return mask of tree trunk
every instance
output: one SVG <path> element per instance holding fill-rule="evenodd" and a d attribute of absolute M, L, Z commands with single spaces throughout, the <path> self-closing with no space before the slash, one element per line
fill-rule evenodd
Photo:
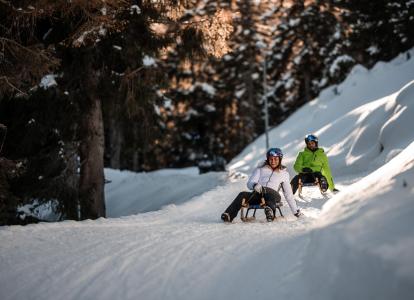
<path fill-rule="evenodd" d="M 109 134 L 110 142 L 110 167 L 114 169 L 120 169 L 121 167 L 121 153 L 123 141 L 123 138 L 122 125 L 119 120 L 116 119 L 116 116 L 112 116 L 110 120 Z"/>
<path fill-rule="evenodd" d="M 64 212 L 66 216 L 66 219 L 75 220 L 79 220 L 79 195 L 78 191 L 79 185 L 79 179 L 77 174 L 77 170 L 79 166 L 77 155 L 76 149 L 74 145 L 70 144 L 65 151 L 71 156 L 67 158 L 67 170 L 65 175 L 66 179 L 66 183 L 64 199 Z"/>
<path fill-rule="evenodd" d="M 140 157 L 138 149 L 138 147 L 134 147 L 132 158 L 132 170 L 137 172 L 138 171 L 142 171 L 140 163 Z M 136 125 L 133 128 L 133 134 L 134 136 L 138 136 L 139 134 L 139 132 Z M 142 146 L 142 150 L 145 156 L 146 148 L 146 143 L 144 142 Z M 142 160 L 145 162 L 145 158 L 144 156 Z"/>
<path fill-rule="evenodd" d="M 101 217 L 105 217 L 104 180 L 104 134 L 102 112 L 100 99 L 93 92 L 89 95 L 91 103 L 88 112 L 83 115 L 82 125 L 83 135 L 80 147 L 80 157 L 81 161 L 79 190 L 80 194 L 81 214 L 81 219 L 95 219 Z"/>

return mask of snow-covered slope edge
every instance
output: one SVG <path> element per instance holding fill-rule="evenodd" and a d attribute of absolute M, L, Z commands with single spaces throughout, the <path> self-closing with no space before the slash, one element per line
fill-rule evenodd
<path fill-rule="evenodd" d="M 377 299 L 411 299 L 414 290 L 414 147 L 414 142 L 388 163 L 360 181 L 350 186 L 339 195 L 327 202 L 317 223 L 318 228 L 311 232 L 311 238 L 306 250 L 306 254 L 301 260 L 302 269 L 295 281 L 306 282 L 304 288 L 297 291 L 297 299 L 368 299 L 373 297 Z"/>
<path fill-rule="evenodd" d="M 365 130 L 371 134 L 362 137 L 371 141 L 376 140 L 372 147 L 375 153 L 374 158 L 383 156 L 382 161 L 386 161 L 383 165 L 362 179 L 347 187 L 340 193 L 326 203 L 315 225 L 316 229 L 311 232 L 305 255 L 301 258 L 299 275 L 294 281 L 307 281 L 302 289 L 297 290 L 296 298 L 333 299 L 365 299 L 373 297 L 377 299 L 410 299 L 414 290 L 414 136 L 412 128 L 414 117 L 414 80 L 395 94 L 383 98 L 389 109 L 385 109 L 383 114 L 389 118 L 375 118 L 366 123 Z M 319 274 L 316 278 L 313 274 Z"/>
<path fill-rule="evenodd" d="M 110 181 L 105 186 L 105 198 L 107 214 L 108 217 L 118 217 L 158 210 L 167 205 L 172 204 L 178 205 L 187 201 L 192 198 L 212 189 L 217 186 L 225 183 L 227 179 L 227 174 L 223 172 L 208 173 L 199 175 L 198 168 L 194 167 L 193 168 L 175 169 L 166 169 L 150 172 L 137 173 L 128 171 L 122 171 L 110 169 L 105 169 L 105 178 Z"/>

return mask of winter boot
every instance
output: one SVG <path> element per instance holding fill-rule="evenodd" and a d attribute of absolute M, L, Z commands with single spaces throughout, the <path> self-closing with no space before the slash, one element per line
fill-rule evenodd
<path fill-rule="evenodd" d="M 293 215 L 298 218 L 304 215 L 303 214 L 299 209 L 298 209 L 296 213 Z"/>
<path fill-rule="evenodd" d="M 321 177 L 320 181 L 320 185 L 322 192 L 326 192 L 328 188 L 328 184 L 326 179 L 327 178 Z"/>
<path fill-rule="evenodd" d="M 231 222 L 230 217 L 231 216 L 227 213 L 223 213 L 221 216 L 221 218 L 223 221 L 224 222 Z"/>
<path fill-rule="evenodd" d="M 272 222 L 274 220 L 274 216 L 273 211 L 270 207 L 267 206 L 264 208 L 265 212 L 266 218 L 268 222 Z"/>

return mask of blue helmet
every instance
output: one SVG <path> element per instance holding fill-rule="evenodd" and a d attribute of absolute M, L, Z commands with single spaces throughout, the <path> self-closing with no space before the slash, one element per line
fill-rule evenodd
<path fill-rule="evenodd" d="M 313 141 L 317 144 L 315 145 L 318 145 L 318 139 L 315 135 L 309 134 L 305 137 L 305 142 L 306 144 L 311 141 Z"/>
<path fill-rule="evenodd" d="M 281 149 L 279 148 L 271 148 L 267 151 L 266 156 L 267 160 L 270 157 L 276 157 L 283 158 L 283 154 Z"/>

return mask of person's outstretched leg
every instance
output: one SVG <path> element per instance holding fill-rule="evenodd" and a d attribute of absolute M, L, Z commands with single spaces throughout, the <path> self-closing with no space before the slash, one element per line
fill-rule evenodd
<path fill-rule="evenodd" d="M 280 194 L 276 191 L 270 188 L 266 187 L 264 191 L 264 196 L 266 205 L 265 212 L 267 221 L 273 221 L 273 220 L 275 216 L 276 207 L 276 203 L 280 202 L 281 198 Z"/>
<path fill-rule="evenodd" d="M 323 192 L 327 191 L 329 186 L 329 185 L 326 178 L 319 172 L 315 172 L 314 175 L 316 177 L 317 177 L 320 183 L 321 188 Z"/>
<path fill-rule="evenodd" d="M 238 212 L 242 206 L 243 200 L 243 199 L 247 202 L 252 195 L 252 193 L 250 192 L 240 192 L 238 195 L 229 206 L 222 215 L 221 217 L 224 222 L 230 222 L 237 216 Z"/>
<path fill-rule="evenodd" d="M 272 209 L 276 209 L 276 203 L 281 201 L 281 197 L 279 193 L 271 188 L 265 187 L 264 190 L 264 195 L 266 206 L 268 206 L 272 208 Z"/>

